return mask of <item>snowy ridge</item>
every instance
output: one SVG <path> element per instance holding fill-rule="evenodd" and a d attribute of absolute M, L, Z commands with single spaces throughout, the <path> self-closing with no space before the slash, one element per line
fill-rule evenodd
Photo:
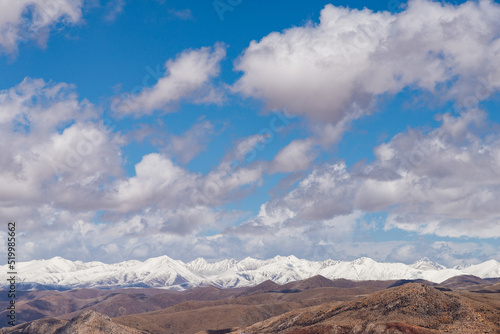
<path fill-rule="evenodd" d="M 318 275 L 331 279 L 342 278 L 352 280 L 374 280 L 423 279 L 438 283 L 458 275 L 472 275 L 482 278 L 500 277 L 500 263 L 494 260 L 475 265 L 448 268 L 424 258 L 410 265 L 399 263 L 380 263 L 368 258 L 362 258 L 352 261 L 309 261 L 291 256 L 285 257 L 279 256 L 266 260 L 260 260 L 249 258 L 239 261 L 233 259 L 212 263 L 200 258 L 188 263 L 171 259 L 167 255 L 149 259 L 143 262 L 134 260 L 113 264 L 106 264 L 99 262 L 90 262 L 72 261 L 57 257 L 47 260 L 38 260 L 17 263 L 18 281 L 24 286 L 58 288 L 98 288 L 145 287 L 166 288 L 180 290 L 200 286 L 212 285 L 223 288 L 254 286 L 268 280 L 281 284 L 309 278 Z M 8 268 L 6 264 L 0 268 L 0 281 L 6 283 Z"/>

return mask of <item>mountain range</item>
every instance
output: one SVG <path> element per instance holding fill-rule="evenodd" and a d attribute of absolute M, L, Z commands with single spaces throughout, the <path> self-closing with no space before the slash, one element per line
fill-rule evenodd
<path fill-rule="evenodd" d="M 233 259 L 210 263 L 202 258 L 186 263 L 179 260 L 174 260 L 167 256 L 162 256 L 142 261 L 133 260 L 112 264 L 97 262 L 72 261 L 59 257 L 46 260 L 36 260 L 18 263 L 16 268 L 18 273 L 17 282 L 19 290 L 61 290 L 77 288 L 94 288 L 105 289 L 129 287 L 162 288 L 177 290 L 183 290 L 195 287 L 211 285 L 220 288 L 231 288 L 255 286 L 268 280 L 282 285 L 320 275 L 329 279 L 345 279 L 357 281 L 379 280 L 420 279 L 436 283 L 440 283 L 450 278 L 463 275 L 472 275 L 482 278 L 500 278 L 500 263 L 494 260 L 487 261 L 480 264 L 447 268 L 426 258 L 409 265 L 401 263 L 381 263 L 365 257 L 352 261 L 311 261 L 290 256 L 286 257 L 279 256 L 266 260 L 248 258 L 238 261 Z M 0 267 L 0 281 L 6 282 L 8 269 L 6 265 Z M 0 287 L 6 287 L 4 283 Z"/>

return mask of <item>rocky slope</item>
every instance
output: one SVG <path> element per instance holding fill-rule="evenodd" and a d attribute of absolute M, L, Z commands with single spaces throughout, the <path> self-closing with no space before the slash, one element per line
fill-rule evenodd
<path fill-rule="evenodd" d="M 109 317 L 91 310 L 86 310 L 76 317 L 68 321 L 51 318 L 46 318 L 10 328 L 0 329 L 0 334 L 42 334 L 95 334 L 99 333 L 114 334 L 145 334 L 146 332 L 115 323 Z"/>
<path fill-rule="evenodd" d="M 457 293 L 444 292 L 429 286 L 413 283 L 404 285 L 377 292 L 369 296 L 339 304 L 326 304 L 304 309 L 295 310 L 236 331 L 233 333 L 286 333 L 290 334 L 325 333 L 412 333 L 418 334 L 447 332 L 452 333 L 500 333 L 500 310 L 490 305 L 478 302 Z"/>
<path fill-rule="evenodd" d="M 18 311 L 19 316 L 35 315 L 40 319 L 12 328 L 3 328 L 0 333 L 122 333 L 139 333 L 144 332 L 158 334 L 227 333 L 240 327 L 237 333 L 439 333 L 447 331 L 453 333 L 500 333 L 500 290 L 499 283 L 468 276 L 437 284 L 420 280 L 423 284 L 409 283 L 405 281 L 366 281 L 328 280 L 320 275 L 306 280 L 279 285 L 269 280 L 255 287 L 232 289 L 220 289 L 213 287 L 197 288 L 182 292 L 159 289 L 119 289 L 104 291 L 86 289 L 69 291 L 33 291 L 21 296 Z"/>

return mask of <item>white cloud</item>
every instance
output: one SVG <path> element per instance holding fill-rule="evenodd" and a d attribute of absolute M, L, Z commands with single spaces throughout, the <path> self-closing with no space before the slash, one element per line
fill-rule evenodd
<path fill-rule="evenodd" d="M 153 87 L 149 88 L 145 87 L 136 95 L 129 93 L 113 100 L 113 109 L 122 115 L 131 114 L 137 116 L 152 114 L 156 110 L 169 111 L 173 104 L 177 103 L 186 98 L 192 98 L 195 102 L 204 103 L 214 103 L 221 100 L 216 88 L 211 85 L 211 80 L 219 74 L 220 68 L 219 63 L 225 57 L 226 53 L 225 47 L 221 44 L 216 44 L 213 48 L 209 47 L 204 47 L 200 49 L 185 51 L 172 60 L 168 60 L 165 65 L 166 73 Z"/>
<path fill-rule="evenodd" d="M 212 123 L 208 121 L 203 121 L 193 126 L 181 136 L 172 136 L 169 141 L 166 150 L 173 153 L 175 157 L 185 164 L 190 161 L 206 148 L 206 146 L 210 138 L 214 133 L 214 127 Z"/>
<path fill-rule="evenodd" d="M 195 189 L 197 184 L 197 175 L 189 173 L 164 156 L 156 153 L 152 153 L 143 157 L 143 158 L 135 167 L 136 175 L 130 178 L 117 181 L 114 186 L 115 190 L 109 193 L 107 200 L 109 207 L 115 211 L 124 212 L 131 212 L 152 206 L 167 208 L 172 208 L 177 206 L 184 202 L 189 196 L 191 191 Z"/>
<path fill-rule="evenodd" d="M 244 161 L 248 153 L 265 140 L 265 136 L 257 135 L 240 140 L 216 169 L 204 176 L 190 172 L 176 165 L 166 156 L 159 154 L 146 155 L 136 166 L 136 175 L 129 178 L 121 176 L 120 137 L 101 130 L 96 120 L 98 113 L 87 102 L 79 102 L 71 86 L 64 84 L 48 84 L 40 80 L 27 79 L 14 88 L 0 92 L 0 125 L 2 129 L 2 186 L 0 213 L 6 219 L 19 221 L 28 246 L 26 257 L 30 258 L 55 256 L 67 248 L 66 257 L 116 261 L 165 254 L 185 259 L 203 256 L 214 258 L 254 256 L 265 258 L 278 254 L 294 254 L 300 257 L 350 259 L 360 256 L 371 256 L 379 260 L 413 262 L 415 253 L 437 259 L 446 264 L 459 264 L 464 258 L 472 262 L 498 256 L 498 249 L 487 243 L 426 244 L 418 241 L 378 242 L 353 240 L 362 223 L 364 212 L 389 209 L 387 228 L 396 227 L 411 231 L 451 236 L 491 237 L 500 235 L 497 226 L 499 213 L 495 204 L 499 189 L 500 140 L 496 134 L 480 136 L 488 125 L 484 112 L 471 111 L 459 117 L 443 115 L 441 127 L 429 132 L 413 130 L 398 135 L 375 150 L 376 160 L 363 168 L 350 170 L 341 162 L 316 168 L 290 192 L 263 205 L 258 216 L 236 227 L 231 227 L 242 213 L 221 211 L 216 207 L 232 200 L 247 187 L 259 183 L 266 167 L 259 161 L 227 169 L 233 160 Z M 81 155 L 82 160 L 56 178 L 52 161 L 66 162 L 68 147 Z M 218 238 L 196 236 L 209 229 L 219 229 L 228 227 Z M 100 224 L 93 223 L 98 211 L 104 209 Z M 91 150 L 84 150 L 81 141 L 91 143 Z M 196 202 L 195 193 L 202 194 L 206 200 Z M 110 183 L 109 175 L 117 179 Z"/>
<path fill-rule="evenodd" d="M 341 161 L 317 167 L 287 194 L 278 195 L 263 205 L 257 216 L 236 227 L 228 228 L 216 238 L 201 236 L 208 229 L 220 230 L 241 218 L 241 213 L 221 211 L 220 206 L 245 196 L 262 183 L 264 173 L 303 171 L 309 169 L 319 144 L 326 148 L 338 141 L 350 123 L 367 112 L 374 97 L 386 93 L 395 93 L 408 86 L 441 92 L 448 97 L 462 96 L 464 105 L 470 105 L 468 98 L 482 100 L 500 85 L 498 66 L 498 5 L 485 0 L 456 7 L 416 0 L 401 14 L 376 13 L 327 6 L 322 12 L 321 23 L 290 29 L 280 34 L 274 33 L 250 45 L 236 67 L 245 73 L 234 87 L 243 94 L 263 99 L 273 107 L 312 117 L 315 136 L 304 140 L 294 140 L 267 163 L 259 160 L 258 151 L 273 138 L 260 134 L 241 139 L 216 168 L 204 175 L 192 172 L 175 163 L 172 154 L 185 164 L 203 150 L 214 126 L 208 121 L 200 122 L 182 135 L 173 137 L 166 154 L 154 153 L 142 157 L 133 176 L 124 176 L 121 153 L 125 141 L 119 133 L 113 133 L 99 122 L 100 112 L 87 101 L 78 99 L 73 86 L 28 79 L 17 86 L 0 92 L 0 187 L 0 216 L 22 222 L 29 257 L 60 255 L 61 249 L 68 249 L 67 257 L 85 256 L 112 261 L 166 254 L 179 258 L 206 256 L 215 258 L 252 256 L 265 257 L 290 253 L 309 258 L 328 257 L 349 259 L 366 255 L 382 260 L 412 261 L 416 253 L 442 258 L 449 263 L 458 263 L 461 258 L 473 259 L 500 256 L 499 249 L 474 242 L 458 244 L 352 241 L 366 212 L 389 211 L 385 228 L 397 228 L 416 233 L 456 237 L 498 237 L 500 213 L 496 201 L 500 194 L 500 139 L 495 131 L 487 132 L 488 122 L 484 113 L 471 109 L 457 117 L 443 115 L 441 127 L 430 131 L 415 129 L 400 134 L 375 149 L 375 162 L 349 168 Z M 118 113 L 139 116 L 159 110 L 170 111 L 174 104 L 186 99 L 199 103 L 217 102 L 221 97 L 212 82 L 218 75 L 220 62 L 225 56 L 225 47 L 218 46 L 187 51 L 166 63 L 167 74 L 153 87 L 143 89 L 139 95 L 115 99 L 113 107 Z M 5 27 L 9 17 L 0 15 L 0 28 Z M 67 16 L 70 23 L 79 22 L 79 16 Z M 449 89 L 438 85 L 451 79 Z M 60 15 L 42 30 L 63 19 Z M 147 135 L 152 130 L 145 128 L 137 133 Z M 483 247 L 483 253 L 474 253 L 474 247 Z"/>
<path fill-rule="evenodd" d="M 144 208 L 173 209 L 183 206 L 190 207 L 217 207 L 228 201 L 241 197 L 262 181 L 262 177 L 264 170 L 264 164 L 257 162 L 244 167 L 235 162 L 244 159 L 247 152 L 257 145 L 261 139 L 259 136 L 251 136 L 240 141 L 235 147 L 233 151 L 229 152 L 219 165 L 207 174 L 193 173 L 179 166 L 164 154 L 156 153 L 145 155 L 135 167 L 135 176 L 128 178 L 119 179 L 109 186 L 109 191 L 103 195 L 107 198 L 103 201 L 108 209 L 117 212 L 126 213 L 135 212 Z"/>
<path fill-rule="evenodd" d="M 245 138 L 238 141 L 235 146 L 234 150 L 224 159 L 228 162 L 230 158 L 231 159 L 238 161 L 250 163 L 256 160 L 257 150 L 261 150 L 268 139 L 269 138 L 267 134 L 257 134 Z"/>
<path fill-rule="evenodd" d="M 49 198 L 55 203 L 60 202 L 70 206 L 76 206 L 95 201 L 86 190 L 98 184 L 110 176 L 118 176 L 121 172 L 121 161 L 119 148 L 122 142 L 119 136 L 110 134 L 107 128 L 97 122 L 98 112 L 86 101 L 79 102 L 72 86 L 63 83 L 53 84 L 27 78 L 16 87 L 6 90 L 0 91 L 0 150 L 2 154 L 0 158 L 0 182 L 5 185 L 0 191 L 0 199 L 8 201 L 15 201 L 17 205 L 35 205 L 43 203 Z M 75 195 L 84 196 L 86 200 L 72 201 Z"/>
<path fill-rule="evenodd" d="M 388 241 L 355 240 L 352 236 L 357 234 L 356 226 L 363 218 L 363 214 L 359 212 L 308 225 L 283 224 L 283 215 L 262 209 L 258 219 L 239 227 L 232 227 L 216 237 L 195 236 L 207 228 L 228 226 L 237 218 L 236 214 L 202 208 L 180 208 L 173 210 L 147 210 L 118 220 L 96 224 L 91 221 L 93 212 L 80 213 L 53 208 L 48 204 L 35 209 L 18 208 L 18 232 L 23 232 L 23 251 L 19 256 L 20 261 L 54 257 L 64 251 L 64 257 L 75 260 L 98 260 L 106 262 L 116 262 L 132 259 L 145 259 L 166 254 L 177 259 L 192 260 L 200 256 L 215 260 L 230 258 L 242 259 L 249 255 L 259 258 L 270 258 L 277 254 L 286 255 L 293 254 L 301 258 L 320 260 L 330 258 L 338 260 L 351 260 L 364 256 L 369 256 L 379 261 L 396 261 L 411 263 L 425 256 L 448 266 L 479 262 L 491 259 L 500 260 L 500 250 L 494 242 L 472 240 L 466 241 L 444 241 L 430 242 L 422 238 Z M 0 240 L 6 237 L 5 231 L 0 231 Z M 2 208 L 0 212 L 4 218 L 7 210 Z"/>
<path fill-rule="evenodd" d="M 399 205 L 393 210 L 387 227 L 395 227 L 427 233 L 450 236 L 468 236 L 485 237 L 500 236 L 500 230 L 496 227 L 500 218 L 500 211 L 495 203 L 500 191 L 500 138 L 496 135 L 482 135 L 483 131 L 488 131 L 484 112 L 470 111 L 458 117 L 444 115 L 442 126 L 426 134 L 415 130 L 400 134 L 376 150 L 378 158 L 369 168 L 365 174 L 366 178 L 354 199 L 356 207 L 366 210 L 377 210 L 393 205 Z"/>
<path fill-rule="evenodd" d="M 132 259 L 141 259 L 168 254 L 175 258 L 186 258 L 192 254 L 194 247 L 198 244 L 198 249 L 204 242 L 203 237 L 197 238 L 195 234 L 208 228 L 223 226 L 232 222 L 238 217 L 237 213 L 219 211 L 204 207 L 181 207 L 174 209 L 152 210 L 145 210 L 130 216 L 122 216 L 117 219 L 105 220 L 98 224 L 92 221 L 96 214 L 95 211 L 80 212 L 73 210 L 64 210 L 47 204 L 36 208 L 19 207 L 7 209 L 1 206 L 0 213 L 4 219 L 15 220 L 17 224 L 17 233 L 22 234 L 23 244 L 23 251 L 19 256 L 19 260 L 25 261 L 62 256 L 69 259 L 114 262 Z M 0 231 L 0 240 L 6 237 L 5 231 Z M 202 253 L 195 253 L 199 256 L 207 255 Z"/>
<path fill-rule="evenodd" d="M 280 151 L 275 157 L 271 163 L 270 170 L 271 173 L 280 172 L 293 172 L 305 170 L 308 168 L 315 157 L 315 153 L 313 151 L 313 142 L 309 139 L 304 140 L 294 140 Z"/>
<path fill-rule="evenodd" d="M 500 85 L 500 72 L 497 65 L 500 59 L 500 20 L 500 6 L 491 1 L 468 2 L 459 6 L 437 3 L 424 0 L 412 0 L 405 11 L 394 15 L 384 11 L 375 13 L 367 9 L 356 10 L 328 5 L 322 10 L 319 24 L 308 23 L 304 26 L 291 28 L 280 33 L 274 32 L 260 40 L 251 42 L 237 63 L 236 69 L 244 73 L 233 88 L 244 95 L 264 100 L 269 108 L 284 108 L 296 114 L 305 115 L 314 119 L 335 123 L 354 113 L 359 116 L 359 109 L 370 112 L 370 105 L 375 97 L 385 93 L 395 94 L 407 87 L 422 89 L 432 92 L 438 91 L 449 98 L 466 97 L 476 90 L 481 80 L 486 80 L 490 89 L 497 89 Z M 450 88 L 442 88 L 448 84 Z"/>
<path fill-rule="evenodd" d="M 254 187 L 262 183 L 262 177 L 266 169 L 267 165 L 261 161 L 257 160 L 257 150 L 266 140 L 266 136 L 258 134 L 239 140 L 235 145 L 234 149 L 227 154 L 218 166 L 207 174 L 203 179 L 201 188 L 192 197 L 195 202 L 207 204 L 209 203 L 216 204 L 222 201 L 235 200 L 243 197 L 254 189 Z"/>
<path fill-rule="evenodd" d="M 18 0 L 14 1 L 6 0 L 0 0 L 0 50 L 6 52 L 10 53 L 17 50 L 17 46 L 20 41 L 37 39 L 39 43 L 44 44 L 50 29 L 57 23 L 61 22 L 64 24 L 76 24 L 82 21 L 82 12 L 83 0 Z"/>
<path fill-rule="evenodd" d="M 474 237 L 487 238 L 500 236 L 500 211 L 496 200 L 500 195 L 500 137 L 494 132 L 488 131 L 488 123 L 483 112 L 474 110 L 455 117 L 448 114 L 442 116 L 442 126 L 429 132 L 413 129 L 395 136 L 389 142 L 382 144 L 375 149 L 376 160 L 368 165 L 357 164 L 349 171 L 343 162 L 317 167 L 294 189 L 284 196 L 274 198 L 266 204 L 265 209 L 276 213 L 284 209 L 291 211 L 293 219 L 300 224 L 321 221 L 348 214 L 357 210 L 368 212 L 388 211 L 389 215 L 385 225 L 385 229 L 398 228 L 419 233 L 453 237 Z"/>
<path fill-rule="evenodd" d="M 124 137 L 103 125 L 99 119 L 100 113 L 87 100 L 79 101 L 73 86 L 62 83 L 56 84 L 27 78 L 17 86 L 0 92 L 0 183 L 0 213 L 5 220 L 19 221 L 20 230 L 24 231 L 26 244 L 33 245 L 25 259 L 58 255 L 64 249 L 71 249 L 64 254 L 71 258 L 86 257 L 112 260 L 166 253 L 168 247 L 183 249 L 180 245 L 190 238 L 196 242 L 194 235 L 208 228 L 220 228 L 234 222 L 242 213 L 223 211 L 216 208 L 248 191 L 249 186 L 260 181 L 264 169 L 258 164 L 246 167 L 230 166 L 231 159 L 242 159 L 262 138 L 252 137 L 241 140 L 217 168 L 206 175 L 191 172 L 177 165 L 165 155 L 157 153 L 145 155 L 136 166 L 136 174 L 130 178 L 123 175 L 121 151 L 125 143 Z M 200 132 L 211 131 L 212 125 L 207 122 L 200 122 Z M 144 246 L 146 239 L 152 243 Z"/>
<path fill-rule="evenodd" d="M 353 181 L 347 170 L 346 165 L 342 162 L 315 168 L 305 179 L 300 182 L 298 186 L 283 197 L 271 202 L 272 206 L 285 207 L 295 212 L 297 219 L 304 221 L 318 221 L 327 220 L 339 215 L 350 214 L 353 209 L 350 199 L 352 198 L 355 187 L 352 186 Z"/>

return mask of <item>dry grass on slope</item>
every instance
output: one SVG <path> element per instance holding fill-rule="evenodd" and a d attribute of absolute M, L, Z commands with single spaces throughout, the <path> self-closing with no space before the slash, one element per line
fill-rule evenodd
<path fill-rule="evenodd" d="M 432 287 L 412 283 L 377 292 L 369 296 L 339 304 L 326 304 L 300 310 L 295 310 L 236 331 L 234 333 L 286 333 L 290 334 L 325 333 L 439 333 L 445 332 L 458 333 L 500 333 L 500 311 L 490 303 L 470 299 L 463 295 L 440 291 Z"/>

